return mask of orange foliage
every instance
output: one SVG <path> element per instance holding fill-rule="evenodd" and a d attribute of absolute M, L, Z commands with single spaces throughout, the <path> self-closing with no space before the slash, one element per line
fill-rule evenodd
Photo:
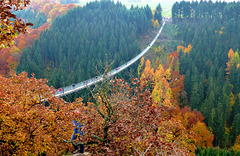
<path fill-rule="evenodd" d="M 2 49 L 0 52 L 0 57 L 3 50 L 4 51 L 9 51 L 6 53 L 10 53 L 9 57 L 1 60 L 5 62 L 6 62 L 8 67 L 11 67 L 9 68 L 5 68 L 5 65 L 2 69 L 1 67 L 2 72 L 0 72 L 0 74 L 3 73 L 9 73 L 9 70 L 15 68 L 19 59 L 21 51 L 25 48 L 30 45 L 31 46 L 34 40 L 38 38 L 41 31 L 46 30 L 50 25 L 49 23 L 45 23 L 45 24 L 37 29 L 33 29 L 29 28 L 30 33 L 28 34 L 21 34 L 16 38 L 14 43 L 10 49 Z M 55 17 L 62 15 L 68 11 L 70 9 L 76 7 L 76 5 L 74 4 L 69 4 L 65 5 L 63 4 L 59 4 L 59 1 L 55 0 L 56 1 L 46 0 L 36 0 L 31 3 L 31 7 L 33 8 L 33 11 L 39 11 L 37 12 L 43 11 L 46 16 L 47 16 L 48 20 L 48 22 L 52 21 Z"/>
<path fill-rule="evenodd" d="M 179 65 L 180 67 L 179 60 L 179 56 L 177 51 L 174 52 L 168 55 L 167 61 L 164 67 L 166 69 L 171 69 L 171 78 L 169 80 L 170 87 L 172 91 L 173 101 L 174 104 L 176 104 L 179 96 L 180 95 L 180 91 L 184 90 L 184 85 L 183 83 L 184 79 L 184 75 L 179 75 Z"/>
<path fill-rule="evenodd" d="M 207 127 L 204 122 L 197 122 L 197 124 L 193 125 L 193 128 L 191 129 L 196 135 L 195 140 L 196 138 L 196 142 L 195 145 L 197 145 L 201 147 L 202 148 L 212 147 L 212 143 L 214 138 L 214 136 L 207 128 Z"/>
<path fill-rule="evenodd" d="M 228 55 L 229 60 L 231 60 L 234 54 L 234 51 L 231 49 L 230 48 Z"/>
<path fill-rule="evenodd" d="M 142 83 L 146 82 L 151 82 L 149 83 L 153 82 L 153 78 L 154 70 L 155 69 L 151 68 L 151 63 L 148 59 L 145 63 L 145 67 L 142 73 L 141 77 L 141 81 Z M 144 79 L 144 82 L 143 81 Z"/>
<path fill-rule="evenodd" d="M 77 140 L 77 144 L 87 144 L 86 150 L 94 154 L 119 155 L 135 155 L 139 154 L 154 155 L 194 155 L 195 145 L 195 133 L 184 124 L 187 123 L 195 123 L 199 120 L 202 120 L 200 115 L 196 112 L 191 113 L 188 109 L 181 110 L 177 107 L 178 109 L 163 107 L 154 102 L 150 91 L 145 88 L 146 84 L 139 85 L 140 83 L 137 79 L 133 79 L 133 89 L 123 79 L 108 82 L 102 86 L 108 86 L 107 90 L 105 89 L 93 94 L 94 103 L 89 102 L 88 105 L 83 104 L 81 98 L 72 103 L 65 104 L 63 100 L 52 96 L 54 94 L 54 90 L 46 85 L 47 80 L 36 80 L 34 77 L 28 78 L 26 73 L 23 73 L 18 76 L 14 75 L 10 78 L 5 78 L 0 75 L 0 93 L 2 94 L 0 100 L 0 116 L 2 120 L 0 123 L 0 137 L 3 142 L 0 146 L 1 153 L 8 155 L 12 154 L 21 155 L 27 153 L 30 155 L 39 155 L 43 154 L 50 155 L 61 155 L 63 151 L 69 147 L 62 142 L 62 138 L 66 140 L 70 138 L 72 131 L 72 119 L 74 118 L 72 110 L 81 110 L 77 120 L 86 125 L 82 128 L 85 132 L 81 139 Z M 48 98 L 49 106 L 45 106 L 40 100 Z"/>
<path fill-rule="evenodd" d="M 42 31 L 47 29 L 50 25 L 51 24 L 46 23 L 45 24 L 37 29 L 29 29 L 30 33 L 26 34 L 21 34 L 15 39 L 15 43 L 9 48 L 5 48 L 0 51 L 0 56 L 2 60 L 3 61 L 7 63 L 7 67 L 9 68 L 2 67 L 4 68 L 1 68 L 2 72 L 0 72 L 0 76 L 1 75 L 2 75 L 1 73 L 5 73 L 4 76 L 7 76 L 6 72 L 7 73 L 9 73 L 9 70 L 13 70 L 16 68 L 18 60 L 19 60 L 20 55 L 19 55 L 23 49 L 27 47 L 28 45 L 32 45 L 33 41 L 37 38 L 38 38 L 41 32 Z M 3 71 L 4 70 L 6 71 Z"/>
<path fill-rule="evenodd" d="M 181 52 L 188 53 L 190 52 L 192 48 L 191 44 L 189 44 L 187 48 L 186 46 L 186 48 L 182 46 L 178 46 L 177 48 L 177 52 L 180 52 L 181 49 L 183 51 Z"/>
<path fill-rule="evenodd" d="M 73 118 L 71 110 L 75 107 L 73 104 L 65 104 L 63 100 L 52 96 L 55 92 L 53 88 L 46 85 L 47 80 L 42 79 L 38 80 L 33 77 L 28 78 L 26 73 L 22 73 L 18 75 L 14 75 L 10 78 L 5 78 L 0 75 L 0 121 L 0 138 L 1 142 L 0 147 L 0 153 L 4 155 L 40 155 L 44 154 L 49 155 L 61 155 L 68 147 L 62 140 L 62 138 L 70 138 L 72 131 L 71 127 Z M 48 98 L 49 106 L 45 106 L 45 103 L 40 100 Z"/>
<path fill-rule="evenodd" d="M 44 13 L 47 17 L 49 22 L 53 20 L 56 17 L 62 15 L 68 11 L 68 10 L 77 6 L 78 5 L 73 4 L 69 4 L 65 5 L 66 4 L 60 4 L 59 2 L 55 1 L 51 2 L 53 1 L 47 0 L 38 0 L 33 2 L 32 3 L 31 7 L 32 6 L 34 10 L 39 11 L 43 11 Z"/>
<path fill-rule="evenodd" d="M 207 128 L 207 127 L 203 121 L 204 118 L 201 113 L 196 110 L 192 111 L 191 112 L 191 108 L 187 107 L 186 107 L 182 109 L 178 107 L 177 106 L 175 110 L 173 110 L 173 117 L 181 121 L 181 122 L 186 129 L 187 130 L 193 131 L 195 134 L 195 145 L 197 145 L 203 148 L 212 147 L 212 142 L 214 138 L 214 136 Z"/>
<path fill-rule="evenodd" d="M 235 63 L 236 65 L 236 67 L 239 68 L 240 64 L 240 58 L 238 52 L 233 53 L 235 52 L 231 49 L 230 48 L 228 55 L 229 61 L 225 64 L 227 64 L 227 68 L 225 69 L 226 73 L 226 74 L 230 74 L 231 68 Z"/>
<path fill-rule="evenodd" d="M 3 76 L 8 76 L 9 70 L 16 66 L 16 62 L 13 58 L 9 50 L 10 50 L 9 48 L 5 48 L 1 50 L 0 53 L 1 63 L 3 66 L 1 68 L 1 76 L 3 73 Z"/>

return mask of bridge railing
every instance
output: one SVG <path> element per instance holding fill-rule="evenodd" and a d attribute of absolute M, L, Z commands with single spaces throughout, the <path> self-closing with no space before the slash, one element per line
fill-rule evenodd
<path fill-rule="evenodd" d="M 54 96 L 63 96 L 80 90 L 95 84 L 103 80 L 103 76 L 105 75 L 100 75 L 95 77 L 84 81 L 76 84 L 72 84 L 72 85 L 60 88 L 59 89 Z M 165 20 L 159 31 L 155 37 L 149 45 L 139 54 L 129 61 L 122 65 L 112 70 L 107 73 L 107 77 L 109 77 L 113 76 L 130 66 L 138 60 L 150 49 L 157 39 L 161 33 L 163 28 L 165 25 Z"/>

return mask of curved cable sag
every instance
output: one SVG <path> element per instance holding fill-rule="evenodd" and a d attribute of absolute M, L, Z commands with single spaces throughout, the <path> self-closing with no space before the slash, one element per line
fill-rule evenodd
<path fill-rule="evenodd" d="M 101 75 L 84 81 L 79 83 L 64 87 L 60 88 L 56 93 L 54 96 L 60 97 L 66 95 L 80 90 L 95 84 L 101 81 L 103 81 L 103 75 Z M 130 66 L 138 60 L 150 49 L 157 39 L 161 33 L 165 25 L 165 21 L 164 20 L 163 24 L 160 29 L 158 33 L 152 41 L 142 52 L 132 59 L 124 64 L 112 70 L 107 73 L 107 77 L 111 77 L 115 75 L 125 69 Z"/>

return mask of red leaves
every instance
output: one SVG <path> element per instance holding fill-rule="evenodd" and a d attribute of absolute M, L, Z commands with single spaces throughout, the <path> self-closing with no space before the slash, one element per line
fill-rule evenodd
<path fill-rule="evenodd" d="M 31 45 L 34 40 L 39 36 L 41 31 L 46 30 L 50 25 L 47 23 L 45 23 L 45 24 L 37 29 L 32 29 L 28 30 L 31 32 L 28 34 L 22 34 L 18 35 L 18 36 L 15 40 L 14 44 L 9 48 L 5 48 L 0 51 L 0 59 L 1 57 L 3 61 L 7 63 L 7 68 L 4 68 L 2 72 L 1 71 L 0 74 L 1 75 L 6 76 L 8 75 L 10 70 L 14 70 L 16 66 L 20 56 L 19 53 L 21 53 L 22 49 L 23 49 L 29 45 Z M 1 73 L 5 73 L 3 74 L 1 74 Z"/>
<path fill-rule="evenodd" d="M 97 93 L 95 99 L 98 105 L 92 104 L 89 103 L 87 106 L 80 104 L 78 108 L 81 112 L 81 116 L 84 116 L 88 124 L 85 128 L 86 135 L 83 136 L 85 141 L 95 141 L 97 140 L 90 136 L 94 135 L 108 140 L 104 143 L 100 143 L 97 145 L 88 145 L 88 151 L 98 154 L 100 153 L 110 155 L 134 155 L 145 152 L 146 155 L 155 155 L 162 152 L 166 154 L 179 154 L 175 151 L 183 152 L 186 156 L 188 154 L 188 150 L 194 151 L 194 145 L 187 141 L 192 138 L 192 135 L 183 127 L 179 121 L 171 117 L 169 113 L 171 109 L 157 105 L 151 96 L 151 92 L 142 85 L 136 85 L 133 89 L 121 79 L 117 80 L 111 82 L 111 92 L 105 96 L 103 92 Z M 138 79 L 133 79 L 133 83 L 139 84 Z M 105 117 L 99 114 L 97 107 L 103 113 Z M 170 142 L 178 141 L 179 145 Z M 174 132 L 178 136 L 171 137 Z M 170 119 L 172 124 L 168 124 Z"/>

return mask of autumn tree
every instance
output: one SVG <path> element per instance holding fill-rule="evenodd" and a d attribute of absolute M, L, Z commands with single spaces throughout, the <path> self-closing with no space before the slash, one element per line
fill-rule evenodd
<path fill-rule="evenodd" d="M 183 91 L 184 87 L 183 83 L 184 75 L 180 76 L 179 71 L 179 67 L 178 58 L 179 56 L 177 51 L 174 52 L 170 54 L 169 53 L 166 63 L 163 68 L 162 64 L 157 64 L 157 67 L 149 68 L 149 64 L 146 69 L 149 69 L 144 71 L 150 71 L 155 68 L 153 75 L 152 80 L 148 79 L 152 82 L 153 89 L 152 92 L 153 100 L 158 102 L 160 105 L 170 107 L 173 109 L 170 112 L 171 116 L 176 120 L 180 121 L 186 131 L 194 132 L 195 138 L 195 144 L 203 148 L 210 147 L 212 146 L 213 139 L 213 135 L 207 128 L 207 127 L 203 121 L 204 118 L 201 113 L 195 110 L 192 112 L 190 108 L 186 107 L 182 109 L 178 106 L 180 104 L 178 99 L 181 91 Z"/>
<path fill-rule="evenodd" d="M 28 25 L 33 25 L 30 23 L 26 23 L 20 19 L 17 18 L 16 15 L 13 14 L 11 10 L 15 10 L 15 11 L 20 9 L 21 10 L 25 7 L 30 4 L 30 0 L 9 1 L 8 1 L 2 0 L 0 2 L 0 13 L 1 17 L 0 28 L 0 50 L 5 47 L 9 47 L 13 42 L 12 40 L 20 33 L 25 33 Z"/>
<path fill-rule="evenodd" d="M 186 47 L 182 46 L 178 46 L 177 48 L 177 52 L 180 52 L 181 49 L 183 51 L 181 52 L 188 53 L 192 50 L 192 45 L 190 44 Z"/>
<path fill-rule="evenodd" d="M 151 62 L 148 60 L 146 60 L 145 65 L 145 67 L 141 75 L 141 82 L 143 83 L 147 82 L 151 84 L 153 82 L 153 78 L 154 70 L 151 66 Z"/>
<path fill-rule="evenodd" d="M 141 78 L 141 83 L 148 83 L 151 90 L 153 90 L 152 93 L 154 100 L 157 101 L 167 107 L 167 103 L 172 105 L 177 105 L 181 92 L 184 88 L 183 82 L 184 78 L 184 75 L 180 75 L 179 72 L 178 54 L 177 51 L 175 53 L 169 54 L 166 63 L 164 67 L 160 64 L 158 60 L 156 61 L 155 66 L 154 68 L 151 67 L 151 63 L 148 59 L 145 63 L 145 67 L 142 73 Z M 157 49 L 161 50 L 161 47 L 158 47 Z"/>
<path fill-rule="evenodd" d="M 152 93 L 154 100 L 155 101 L 159 102 L 160 105 L 165 106 L 171 107 L 172 105 L 172 100 L 171 102 L 172 96 L 172 92 L 169 85 L 168 80 L 170 80 L 171 74 L 170 69 L 168 69 L 164 70 L 164 69 L 161 64 L 160 64 L 156 70 L 155 69 L 154 78 L 154 87 Z"/>
<path fill-rule="evenodd" d="M 28 78 L 26 73 L 22 73 L 18 75 L 13 75 L 9 78 L 0 77 L 0 148 L 0 155 L 58 155 L 62 154 L 69 148 L 62 140 L 62 138 L 70 138 L 72 131 L 71 132 L 72 120 L 72 110 L 75 109 L 74 104 L 65 104 L 63 100 L 53 96 L 55 92 L 54 88 L 46 86 L 47 80 L 42 79 L 38 80 L 33 77 Z M 46 104 L 44 99 L 49 100 Z"/>
<path fill-rule="evenodd" d="M 156 102 L 154 102 L 150 91 L 146 88 L 146 84 L 142 83 L 136 79 L 132 80 L 133 89 L 128 83 L 121 79 L 116 79 L 108 81 L 104 81 L 102 85 L 91 91 L 93 101 L 84 106 L 81 98 L 76 101 L 79 110 L 82 110 L 79 121 L 85 121 L 86 125 L 84 128 L 85 133 L 81 140 L 83 141 L 76 142 L 76 146 L 81 144 L 88 145 L 86 150 L 94 154 L 121 155 L 164 155 L 168 154 L 175 155 L 194 155 L 192 153 L 195 149 L 193 135 L 191 131 L 186 131 L 180 121 L 170 116 L 168 112 L 168 108 L 160 105 Z"/>
<path fill-rule="evenodd" d="M 227 64 L 227 68 L 225 69 L 227 74 L 230 74 L 231 68 L 233 65 L 237 65 L 236 66 L 238 69 L 240 65 L 240 60 L 239 55 L 237 51 L 234 53 L 232 49 L 230 49 L 228 55 L 228 57 L 229 61 L 225 64 Z"/>
<path fill-rule="evenodd" d="M 191 108 L 187 107 L 182 108 L 182 110 L 178 105 L 176 108 L 172 110 L 171 115 L 173 115 L 173 117 L 181 121 L 181 122 L 186 129 L 186 130 L 194 132 L 195 144 L 195 145 L 200 147 L 203 148 L 212 147 L 212 143 L 214 138 L 214 136 L 208 129 L 206 125 L 203 121 L 204 118 L 201 113 L 196 110 L 192 111 L 191 112 Z"/>

